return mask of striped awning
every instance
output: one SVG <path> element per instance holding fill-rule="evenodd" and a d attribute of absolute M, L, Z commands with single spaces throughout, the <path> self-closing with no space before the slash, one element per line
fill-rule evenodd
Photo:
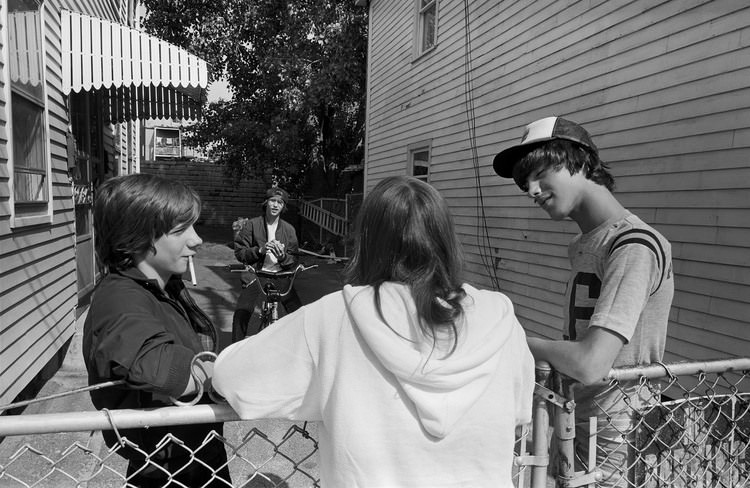
<path fill-rule="evenodd" d="M 40 11 L 22 11 L 8 13 L 8 24 L 10 51 L 12 53 L 9 57 L 10 70 L 12 82 L 33 87 L 37 87 L 41 85 L 43 67 L 41 62 L 42 58 L 42 52 L 40 26 Z"/>
<path fill-rule="evenodd" d="M 64 93 L 87 91 L 102 91 L 106 109 L 105 118 L 112 122 L 119 122 L 160 118 L 197 119 L 208 82 L 208 72 L 206 62 L 181 48 L 147 34 L 124 25 L 62 9 L 61 17 L 63 86 Z"/>

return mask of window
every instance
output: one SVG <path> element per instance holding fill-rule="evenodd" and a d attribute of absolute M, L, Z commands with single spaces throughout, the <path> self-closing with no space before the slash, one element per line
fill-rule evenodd
<path fill-rule="evenodd" d="M 178 158 L 182 156 L 181 150 L 180 131 L 179 129 L 164 128 L 155 128 L 154 154 L 155 158 L 162 158 L 167 157 L 174 158 Z"/>
<path fill-rule="evenodd" d="M 13 225 L 37 224 L 51 221 L 51 198 L 50 163 L 46 125 L 46 109 L 41 4 L 35 0 L 9 0 L 7 17 L 8 49 L 10 72 L 10 123 L 12 136 L 9 148 L 12 192 Z"/>
<path fill-rule="evenodd" d="M 408 155 L 409 166 L 408 171 L 410 175 L 429 183 L 431 148 L 431 143 L 427 142 L 425 143 L 420 143 L 409 146 Z"/>
<path fill-rule="evenodd" d="M 416 35 L 416 54 L 419 56 L 434 48 L 437 42 L 437 0 L 417 0 Z"/>

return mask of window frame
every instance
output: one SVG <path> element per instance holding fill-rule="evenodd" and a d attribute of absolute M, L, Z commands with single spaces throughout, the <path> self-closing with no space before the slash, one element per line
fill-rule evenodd
<path fill-rule="evenodd" d="M 406 172 L 408 176 L 412 176 L 427 183 L 431 183 L 432 150 L 431 149 L 432 140 L 426 140 L 407 145 L 407 165 Z M 414 175 L 415 165 L 415 155 L 419 153 L 424 153 L 427 152 L 427 162 L 425 166 L 427 169 L 426 175 Z"/>
<path fill-rule="evenodd" d="M 46 15 L 43 0 L 31 0 L 37 5 L 39 14 L 38 29 L 40 48 L 39 57 L 40 64 L 40 84 L 41 88 L 40 101 L 30 97 L 21 90 L 13 89 L 10 65 L 10 9 L 9 2 L 2 2 L 0 9 L 0 17 L 4 20 L 3 29 L 2 50 L 0 54 L 1 58 L 8 60 L 4 78 L 5 85 L 4 90 L 6 101 L 6 117 L 8 185 L 10 220 L 9 224 L 12 229 L 17 228 L 43 224 L 51 224 L 53 220 L 53 207 L 54 201 L 52 179 L 52 167 L 49 122 L 49 104 L 46 72 L 47 68 L 46 57 Z M 26 101 L 33 104 L 38 108 L 41 121 L 43 163 L 45 167 L 38 172 L 45 178 L 46 194 L 46 201 L 42 200 L 37 202 L 16 202 L 15 174 L 22 172 L 15 169 L 15 155 L 18 150 L 14 147 L 13 134 L 14 127 L 13 112 L 13 96 L 21 97 Z M 19 215 L 21 206 L 31 210 L 27 214 Z"/>
<path fill-rule="evenodd" d="M 414 50 L 415 60 L 435 50 L 438 43 L 438 14 L 439 0 L 415 0 L 415 14 L 414 37 Z M 432 40 L 432 45 L 428 47 L 424 47 L 424 41 L 426 22 L 426 12 L 431 9 L 434 9 L 434 26 Z M 422 6 L 423 2 L 427 2 L 427 5 Z"/>
<path fill-rule="evenodd" d="M 182 132 L 180 127 L 156 126 L 154 127 L 153 148 L 154 160 L 159 159 L 178 159 L 183 157 Z M 157 154 L 157 142 L 159 137 L 159 131 L 167 131 L 177 133 L 176 139 L 177 141 L 178 155 L 168 154 Z"/>

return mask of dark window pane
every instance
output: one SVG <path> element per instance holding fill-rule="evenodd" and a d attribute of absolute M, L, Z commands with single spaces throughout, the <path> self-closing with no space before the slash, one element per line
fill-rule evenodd
<path fill-rule="evenodd" d="M 20 95 L 13 94 L 12 99 L 14 189 L 15 203 L 44 202 L 48 200 L 47 189 L 47 161 L 45 155 L 44 122 L 43 110 Z"/>

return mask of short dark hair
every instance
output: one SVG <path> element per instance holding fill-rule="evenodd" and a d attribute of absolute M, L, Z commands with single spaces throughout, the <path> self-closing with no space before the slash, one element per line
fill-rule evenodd
<path fill-rule="evenodd" d="M 188 227 L 196 222 L 201 213 L 201 201 L 196 192 L 181 182 L 149 174 L 132 174 L 112 178 L 106 181 L 96 189 L 93 224 L 96 235 L 95 245 L 98 258 L 106 272 L 113 270 L 124 270 L 133 266 L 135 258 L 150 250 L 154 250 L 153 244 L 159 238 L 178 227 Z"/>
<path fill-rule="evenodd" d="M 587 178 L 613 191 L 615 186 L 614 179 L 605 163 L 600 160 L 597 152 L 574 142 L 562 139 L 554 139 L 531 146 L 529 152 L 516 163 L 513 172 L 513 178 L 519 188 L 524 191 L 528 191 L 526 182 L 530 174 L 539 169 L 552 168 L 558 170 L 564 166 L 572 175 L 583 169 Z"/>
<path fill-rule="evenodd" d="M 463 313 L 461 302 L 466 295 L 462 287 L 461 273 L 463 259 L 450 212 L 446 202 L 434 187 L 416 178 L 405 176 L 392 176 L 380 181 L 366 197 L 359 211 L 357 222 L 357 240 L 353 257 L 346 270 L 346 281 L 354 285 L 370 285 L 374 287 L 376 307 L 381 316 L 379 288 L 384 282 L 393 281 L 408 284 L 414 298 L 421 328 L 430 333 L 439 328 L 448 328 L 453 332 L 454 344 L 457 332 L 456 321 Z"/>

